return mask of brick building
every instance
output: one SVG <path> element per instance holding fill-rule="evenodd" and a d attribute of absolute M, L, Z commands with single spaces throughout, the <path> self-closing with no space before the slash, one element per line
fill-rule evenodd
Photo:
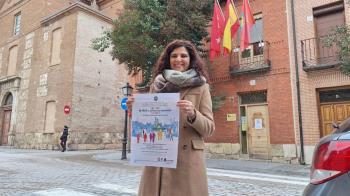
<path fill-rule="evenodd" d="M 338 51 L 337 47 L 325 47 L 323 43 L 325 36 L 332 33 L 332 29 L 341 25 L 350 24 L 350 5 L 343 1 L 327 0 L 310 0 L 306 1 L 300 0 L 294 0 L 295 27 L 296 37 L 296 50 L 294 54 L 291 50 L 292 64 L 297 64 L 299 74 L 301 114 L 301 126 L 303 135 L 305 158 L 305 163 L 310 163 L 312 159 L 313 150 L 320 138 L 332 132 L 332 122 L 340 122 L 350 116 L 350 78 L 341 72 L 339 68 Z M 296 113 L 295 117 L 297 141 L 300 144 L 299 125 Z M 293 85 L 297 79 L 295 65 L 293 65 L 291 70 L 293 77 Z M 297 89 L 294 85 L 292 94 L 297 95 Z M 292 28 L 293 24 L 291 19 L 289 23 Z M 297 104 L 293 109 L 297 111 Z M 298 96 L 292 96 L 296 100 Z M 293 6 L 290 3 L 289 7 Z M 293 57 L 296 53 L 296 58 Z"/>
<path fill-rule="evenodd" d="M 257 0 L 249 2 L 256 21 L 251 34 L 251 46 L 241 53 L 238 48 L 239 41 L 235 43 L 236 48 L 230 56 L 215 58 L 211 66 L 211 78 L 214 95 L 226 97 L 221 108 L 214 113 L 216 128 L 215 134 L 207 140 L 207 148 L 212 156 L 222 157 L 264 159 L 283 162 L 297 162 L 297 151 L 294 120 L 293 119 L 293 108 L 292 89 L 288 34 L 287 17 L 287 6 L 285 0 L 267 1 Z M 242 0 L 234 1 L 237 12 L 241 10 Z"/>
<path fill-rule="evenodd" d="M 127 78 L 125 67 L 112 60 L 109 52 L 99 53 L 90 48 L 91 39 L 101 36 L 101 33 L 112 25 L 111 21 L 122 11 L 122 2 L 110 0 L 86 1 L 61 0 L 0 0 L 0 97 L 1 103 L 0 118 L 0 144 L 24 148 L 53 149 L 58 148 L 58 139 L 64 125 L 69 125 L 71 132 L 68 142 L 70 149 L 93 149 L 116 148 L 121 142 L 123 128 L 124 116 L 118 102 L 122 96 L 121 87 L 125 85 Z M 69 106 L 72 110 L 66 116 L 63 111 L 64 106 Z"/>

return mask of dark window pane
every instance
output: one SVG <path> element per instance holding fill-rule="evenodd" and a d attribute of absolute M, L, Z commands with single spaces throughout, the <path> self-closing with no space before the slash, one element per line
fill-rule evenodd
<path fill-rule="evenodd" d="M 247 58 L 251 56 L 250 52 L 251 54 L 250 49 L 247 49 L 243 51 L 241 56 L 243 57 L 241 58 Z"/>
<path fill-rule="evenodd" d="M 338 90 L 321 91 L 319 94 L 321 103 L 326 102 L 335 102 L 346 101 L 350 101 L 350 89 L 336 89 Z"/>
<path fill-rule="evenodd" d="M 256 42 L 258 43 L 254 43 L 253 46 L 253 55 L 255 56 L 264 54 L 263 53 L 263 46 L 262 44 L 264 43 Z"/>
<path fill-rule="evenodd" d="M 249 104 L 262 103 L 266 103 L 267 101 L 267 92 L 265 91 L 261 92 L 257 92 L 245 93 L 240 95 L 241 99 L 241 104 Z"/>

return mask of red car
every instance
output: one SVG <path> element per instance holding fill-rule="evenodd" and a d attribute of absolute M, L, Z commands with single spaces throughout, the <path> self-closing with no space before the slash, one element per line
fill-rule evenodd
<path fill-rule="evenodd" d="M 350 196 L 350 117 L 338 125 L 334 124 L 335 131 L 333 133 L 322 138 L 318 144 L 315 149 L 314 154 L 311 170 L 310 179 L 311 179 L 309 185 L 305 189 L 303 193 L 304 196 Z"/>

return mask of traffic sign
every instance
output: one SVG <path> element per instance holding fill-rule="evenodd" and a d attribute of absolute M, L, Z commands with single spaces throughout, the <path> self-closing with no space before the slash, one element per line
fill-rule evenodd
<path fill-rule="evenodd" d="M 64 112 L 65 114 L 69 114 L 71 109 L 69 105 L 65 105 L 64 108 Z"/>
<path fill-rule="evenodd" d="M 126 104 L 126 103 L 128 99 L 127 97 L 126 97 L 122 99 L 121 104 L 121 109 L 126 110 L 128 110 L 128 108 Z"/>

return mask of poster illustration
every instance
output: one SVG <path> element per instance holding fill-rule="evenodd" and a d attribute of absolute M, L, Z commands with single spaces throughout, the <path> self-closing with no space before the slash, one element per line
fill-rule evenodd
<path fill-rule="evenodd" d="M 176 168 L 178 149 L 179 127 L 179 109 L 176 105 L 176 103 L 180 98 L 180 93 L 155 93 L 153 94 L 139 94 L 135 95 L 135 99 L 132 110 L 131 131 L 131 155 L 130 164 L 134 165 L 145 166 L 165 167 L 170 168 Z"/>

